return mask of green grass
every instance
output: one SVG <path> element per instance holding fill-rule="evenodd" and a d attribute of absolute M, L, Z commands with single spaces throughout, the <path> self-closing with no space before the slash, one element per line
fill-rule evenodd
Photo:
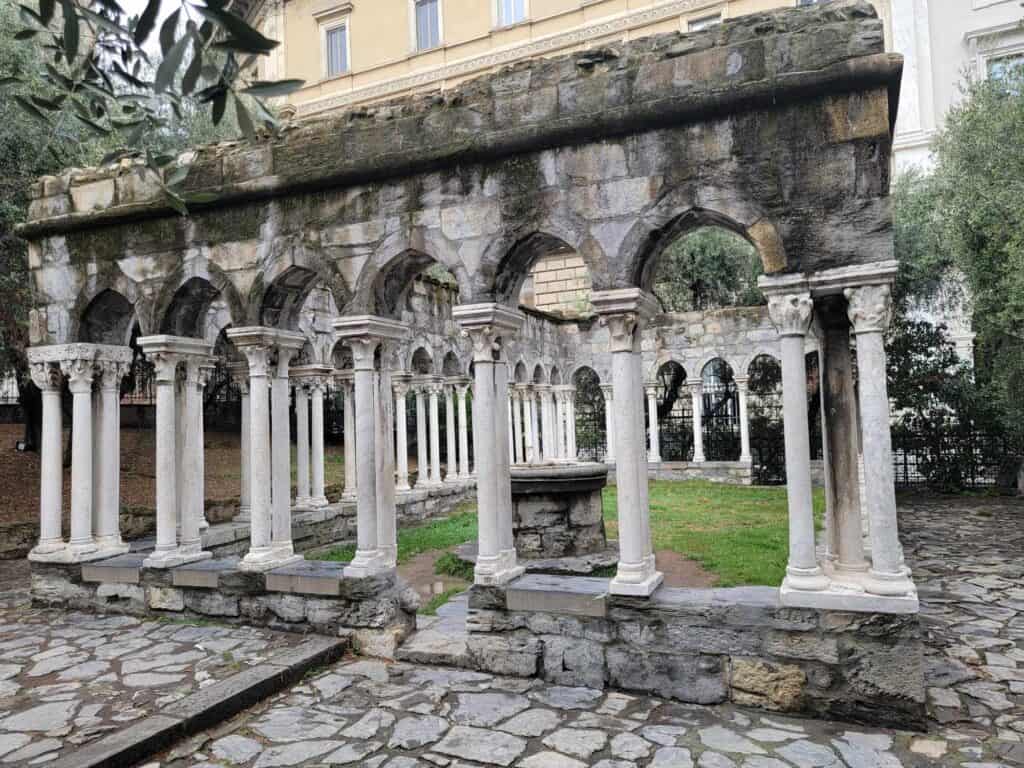
<path fill-rule="evenodd" d="M 418 614 L 428 616 L 435 616 L 438 609 L 454 597 L 464 591 L 464 588 L 454 588 L 445 591 L 432 597 L 428 602 L 419 609 Z"/>
<path fill-rule="evenodd" d="M 779 586 L 784 576 L 788 550 L 788 518 L 785 487 L 756 487 L 720 484 L 707 481 L 652 481 L 650 485 L 651 524 L 655 550 L 669 549 L 695 561 L 719 577 L 718 586 L 759 585 Z M 618 520 L 614 488 L 606 488 L 603 496 L 606 527 L 610 539 L 618 536 Z M 816 488 L 814 496 L 816 524 L 820 529 L 824 508 L 824 491 Z"/>
<path fill-rule="evenodd" d="M 455 554 L 451 552 L 447 552 L 441 555 L 435 563 L 434 570 L 435 574 L 458 578 L 464 581 L 471 582 L 474 580 L 474 564 L 470 562 L 463 560 Z"/>
<path fill-rule="evenodd" d="M 447 549 L 476 539 L 477 531 L 476 506 L 472 503 L 460 504 L 448 518 L 421 525 L 399 530 L 397 561 L 401 564 L 422 553 Z M 340 547 L 311 559 L 347 562 L 351 561 L 355 553 L 355 547 Z"/>

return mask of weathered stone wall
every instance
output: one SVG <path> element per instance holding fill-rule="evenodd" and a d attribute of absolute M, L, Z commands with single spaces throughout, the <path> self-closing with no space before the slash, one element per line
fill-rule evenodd
<path fill-rule="evenodd" d="M 505 589 L 476 587 L 471 589 L 468 648 L 475 667 L 496 673 L 544 679 L 557 684 L 631 690 L 698 704 L 733 703 L 777 711 L 897 727 L 922 728 L 924 721 L 923 647 L 918 616 L 782 608 L 777 589 L 766 587 L 701 590 L 660 588 L 649 598 L 640 599 L 608 595 L 605 579 L 540 576 L 525 576 Z"/>
<path fill-rule="evenodd" d="M 541 559 L 583 555 L 606 551 L 607 545 L 602 512 L 602 492 L 598 489 L 570 494 L 534 494 L 513 497 L 513 528 L 517 554 L 524 559 Z"/>
<path fill-rule="evenodd" d="M 160 332 L 188 280 L 199 279 L 223 302 L 224 323 L 298 326 L 298 309 L 315 286 L 329 291 L 339 312 L 394 315 L 413 274 L 435 260 L 450 270 L 459 284 L 459 301 L 514 300 L 531 264 L 543 255 L 570 248 L 587 263 L 595 290 L 650 284 L 659 249 L 690 227 L 715 222 L 741 233 L 757 246 L 768 271 L 794 273 L 887 260 L 893 255 L 887 177 L 900 58 L 884 53 L 882 25 L 868 4 L 857 2 L 747 16 L 698 33 L 661 35 L 609 48 L 519 64 L 439 96 L 422 96 L 296 125 L 280 136 L 203 148 L 183 156 L 187 191 L 212 196 L 184 218 L 173 213 L 156 185 L 131 163 L 45 178 L 34 186 L 26 236 L 37 305 L 30 320 L 32 344 L 59 343 L 82 338 L 84 310 L 106 289 L 123 296 L 145 334 Z"/>
<path fill-rule="evenodd" d="M 741 485 L 751 485 L 753 481 L 752 465 L 748 462 L 730 461 L 707 461 L 702 463 L 684 462 L 664 462 L 649 467 L 648 475 L 652 479 L 673 481 L 680 480 L 704 480 Z"/>

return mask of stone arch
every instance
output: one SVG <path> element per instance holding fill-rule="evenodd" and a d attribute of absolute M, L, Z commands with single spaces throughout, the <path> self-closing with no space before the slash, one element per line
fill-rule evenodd
<path fill-rule="evenodd" d="M 633 225 L 623 242 L 621 250 L 626 260 L 623 266 L 622 286 L 639 286 L 648 291 L 653 284 L 660 255 L 673 242 L 692 231 L 705 226 L 716 226 L 732 232 L 747 240 L 757 251 L 766 274 L 781 272 L 789 266 L 781 237 L 777 229 L 757 206 L 740 198 L 733 190 L 703 189 L 696 193 L 678 188 L 661 197 L 657 204 Z"/>
<path fill-rule="evenodd" d="M 552 366 L 550 374 L 550 383 L 553 385 L 560 385 L 563 383 L 561 373 L 557 366 Z"/>
<path fill-rule="evenodd" d="M 544 366 L 542 363 L 537 363 L 533 369 L 531 383 L 536 384 L 540 384 L 547 383 L 547 378 Z"/>
<path fill-rule="evenodd" d="M 79 321 L 78 340 L 83 342 L 118 345 L 130 345 L 133 328 L 137 321 L 135 308 L 125 296 L 113 289 L 104 289 L 94 296 L 85 309 Z"/>
<path fill-rule="evenodd" d="M 322 285 L 332 296 L 335 305 L 340 312 L 351 302 L 351 291 L 335 263 L 323 258 L 320 250 L 298 240 L 296 235 L 276 240 L 266 264 L 249 292 L 249 323 L 297 331 L 300 314 L 307 298 L 317 285 Z"/>
<path fill-rule="evenodd" d="M 460 301 L 472 296 L 471 284 L 467 270 L 459 257 L 457 248 L 439 233 L 415 227 L 411 232 L 394 233 L 382 244 L 361 270 L 355 284 L 352 306 L 354 312 L 376 314 L 388 317 L 399 317 L 414 278 L 434 264 L 438 264 L 452 274 L 459 287 Z"/>
<path fill-rule="evenodd" d="M 659 425 L 660 449 L 662 459 L 666 461 L 687 461 L 692 459 L 693 447 L 692 399 L 686 384 L 691 380 L 686 368 L 679 360 L 671 359 L 663 360 L 657 365 L 653 378 L 657 385 L 657 420 Z"/>
<path fill-rule="evenodd" d="M 542 257 L 559 253 L 574 253 L 581 256 L 594 281 L 596 273 L 605 271 L 604 254 L 599 244 L 592 238 L 581 238 L 569 228 L 548 222 L 544 230 L 520 230 L 494 241 L 488 246 L 482 259 L 481 277 L 484 283 L 484 297 L 502 303 L 514 306 L 533 265 Z"/>
<path fill-rule="evenodd" d="M 513 372 L 513 382 L 517 384 L 523 384 L 528 383 L 528 377 L 526 365 L 521 359 L 515 366 Z"/>
<path fill-rule="evenodd" d="M 702 380 L 707 376 L 713 375 L 717 372 L 710 370 L 714 367 L 720 364 L 725 366 L 730 377 L 735 377 L 737 368 L 724 354 L 716 351 L 713 351 L 704 355 L 696 367 L 694 368 L 695 374 L 700 376 Z"/>
<path fill-rule="evenodd" d="M 445 377 L 458 377 L 464 375 L 463 365 L 454 351 L 449 350 L 444 356 L 442 364 L 442 372 Z"/>
<path fill-rule="evenodd" d="M 353 353 L 350 345 L 344 340 L 339 340 L 332 348 L 329 360 L 330 364 L 337 370 L 352 370 L 354 367 Z"/>
<path fill-rule="evenodd" d="M 95 327 L 87 330 L 84 323 L 88 312 L 96 310 L 100 305 L 92 306 L 94 302 L 104 294 L 109 292 L 124 299 L 131 308 L 135 323 L 139 326 L 141 335 L 146 335 L 152 332 L 153 326 L 151 322 L 151 304 L 136 283 L 125 275 L 115 264 L 107 268 L 101 267 L 100 272 L 89 277 L 79 294 L 71 314 L 72 325 L 68 338 L 72 340 L 87 341 L 87 336 L 94 338 L 99 329 Z M 131 327 L 133 323 L 129 323 L 123 341 L 113 342 L 120 344 L 128 344 L 132 334 Z M 116 301 L 113 297 L 108 296 L 101 301 Z M 123 312 L 123 304 L 117 311 Z M 96 322 L 96 315 L 91 322 Z"/>
<path fill-rule="evenodd" d="M 206 328 L 202 322 L 213 301 L 218 298 L 224 301 L 231 324 L 237 324 L 239 320 L 245 317 L 246 313 L 235 286 L 220 268 L 204 259 L 194 258 L 183 263 L 175 273 L 164 282 L 164 288 L 154 304 L 152 328 L 161 333 L 175 333 L 167 328 L 186 328 L 189 332 L 176 334 L 203 338 Z"/>
<path fill-rule="evenodd" d="M 410 358 L 409 371 L 415 375 L 431 375 L 435 373 L 434 360 L 426 346 L 419 346 L 414 349 Z"/>

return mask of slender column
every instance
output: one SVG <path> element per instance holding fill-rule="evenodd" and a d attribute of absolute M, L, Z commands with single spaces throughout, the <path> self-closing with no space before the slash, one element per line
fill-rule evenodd
<path fill-rule="evenodd" d="M 430 440 L 430 485 L 436 486 L 441 484 L 440 444 L 439 399 L 442 392 L 442 385 L 436 382 L 429 385 L 428 391 L 429 395 L 429 418 Z"/>
<path fill-rule="evenodd" d="M 296 420 L 296 471 L 297 477 L 295 507 L 305 507 L 309 505 L 311 499 L 310 482 L 310 445 L 308 380 L 299 380 L 294 384 Z"/>
<path fill-rule="evenodd" d="M 377 463 L 375 434 L 377 430 L 374 389 L 375 381 L 374 356 L 378 343 L 377 339 L 350 337 L 349 342 L 353 351 L 354 367 L 356 442 L 361 447 L 357 465 L 357 548 L 355 556 L 351 563 L 345 570 L 346 575 L 356 577 L 369 576 L 384 569 L 382 554 L 379 548 L 377 509 Z"/>
<path fill-rule="evenodd" d="M 810 324 L 813 305 L 809 293 L 773 294 L 769 298 L 769 314 L 780 335 L 783 388 L 783 416 L 785 424 L 785 449 L 789 519 L 789 558 L 782 590 L 802 590 L 819 591 L 828 587 L 828 579 L 824 577 L 816 559 L 810 468 L 809 436 L 806 385 L 805 337 Z"/>
<path fill-rule="evenodd" d="M 524 463 L 531 464 L 536 461 L 534 433 L 534 400 L 531 385 L 522 385 L 521 396 L 523 407 L 524 439 Z"/>
<path fill-rule="evenodd" d="M 311 408 L 312 412 L 311 421 L 312 440 L 311 451 L 311 476 L 312 481 L 310 505 L 315 508 L 321 508 L 328 505 L 328 500 L 325 493 L 325 455 L 324 432 L 324 404 L 327 382 L 322 376 L 312 379 L 311 388 Z"/>
<path fill-rule="evenodd" d="M 390 368 L 386 363 L 386 354 L 382 354 L 381 370 L 377 373 L 374 392 L 377 429 L 375 437 L 376 453 L 378 459 L 377 476 L 377 499 L 378 545 L 383 567 L 389 569 L 397 566 L 397 516 L 395 478 L 395 460 L 393 390 Z M 388 342 L 382 341 L 382 352 L 386 353 Z"/>
<path fill-rule="evenodd" d="M 467 332 L 473 344 L 475 385 L 473 403 L 474 437 L 474 454 L 476 465 L 478 508 L 478 554 L 475 569 L 475 583 L 482 585 L 502 585 L 523 574 L 523 568 L 517 566 L 511 524 L 511 506 L 510 461 L 507 419 L 503 405 L 509 401 L 507 390 L 508 365 L 502 358 L 501 340 L 519 328 L 523 317 L 518 313 L 495 304 L 457 305 L 452 315 Z"/>
<path fill-rule="evenodd" d="M 200 531 L 207 530 L 210 525 L 206 517 L 205 472 L 205 424 L 204 420 L 205 398 L 205 390 L 213 375 L 215 368 L 213 362 L 207 361 L 200 366 L 197 388 L 197 405 L 195 413 L 198 451 L 197 455 L 198 469 L 196 488 L 198 496 L 198 520 Z"/>
<path fill-rule="evenodd" d="M 200 552 L 202 548 L 200 525 L 202 514 L 203 493 L 200 481 L 200 458 L 202 450 L 201 435 L 196 430 L 196 416 L 200 411 L 198 400 L 201 358 L 189 355 L 184 358 L 179 370 L 180 383 L 177 418 L 179 430 L 176 436 L 179 448 L 177 470 L 179 517 L 179 551 L 188 554 Z"/>
<path fill-rule="evenodd" d="M 613 385 L 603 383 L 600 387 L 604 398 L 605 410 L 606 442 L 605 464 L 615 464 L 615 435 L 613 401 Z"/>
<path fill-rule="evenodd" d="M 271 546 L 271 462 L 270 427 L 269 346 L 248 346 L 241 349 L 247 357 L 250 386 L 250 486 L 251 495 L 250 549 L 238 566 L 244 570 L 266 570 L 264 563 L 273 559 L 273 551 Z"/>
<path fill-rule="evenodd" d="M 96 552 L 97 548 L 93 536 L 92 510 L 93 496 L 92 394 L 94 363 L 92 357 L 72 359 L 62 362 L 62 367 L 69 380 L 69 385 L 73 398 L 71 513 L 71 535 L 68 547 L 73 557 L 79 559 Z"/>
<path fill-rule="evenodd" d="M 518 464 L 518 449 L 515 440 L 516 429 L 515 428 L 515 404 L 514 402 L 515 394 L 514 390 L 510 390 L 508 402 L 508 414 L 509 452 L 512 464 Z"/>
<path fill-rule="evenodd" d="M 458 481 L 458 470 L 457 441 L 455 411 L 455 385 L 449 382 L 445 387 L 446 445 L 447 457 L 445 482 L 452 483 Z"/>
<path fill-rule="evenodd" d="M 613 594 L 648 596 L 662 583 L 663 576 L 656 568 L 650 533 L 647 465 L 642 404 L 642 362 L 640 339 L 645 320 L 656 310 L 657 305 L 654 299 L 638 289 L 593 292 L 591 301 L 609 329 L 613 384 L 619 406 L 613 410 L 614 432 L 616 436 L 616 492 L 619 515 L 620 556 L 616 575 L 609 586 Z"/>
<path fill-rule="evenodd" d="M 277 343 L 277 359 L 271 386 L 272 413 L 271 417 L 272 489 L 272 546 L 280 566 L 302 557 L 294 553 L 292 540 L 291 499 L 291 466 L 289 400 L 289 362 L 299 349 L 299 345 Z"/>
<path fill-rule="evenodd" d="M 239 387 L 241 394 L 241 481 L 239 514 L 235 519 L 241 521 L 251 521 L 251 442 L 250 431 L 251 417 L 250 394 L 247 370 L 244 381 L 239 382 Z"/>
<path fill-rule="evenodd" d="M 748 377 L 735 377 L 734 381 L 736 382 L 739 402 L 739 412 L 741 447 L 741 454 L 739 458 L 740 462 L 748 463 L 752 462 L 750 443 L 749 423 L 748 416 L 748 401 L 749 381 Z"/>
<path fill-rule="evenodd" d="M 344 497 L 350 500 L 354 498 L 357 492 L 358 480 L 355 457 L 356 445 L 356 435 L 353 382 L 349 377 L 342 380 L 343 392 L 343 413 L 344 435 Z"/>
<path fill-rule="evenodd" d="M 835 558 L 834 565 L 837 571 L 863 572 L 868 569 L 863 545 L 858 467 L 857 413 L 848 318 L 842 296 L 821 299 L 816 308 L 824 332 L 821 391 L 823 411 L 823 438 L 828 451 L 827 477 L 833 518 L 834 539 L 831 553 Z"/>
<path fill-rule="evenodd" d="M 650 437 L 650 444 L 648 460 L 651 463 L 659 463 L 661 462 L 657 396 L 657 384 L 646 384 L 645 388 L 647 399 L 648 421 L 648 429 Z"/>
<path fill-rule="evenodd" d="M 40 451 L 40 535 L 38 543 L 29 554 L 29 559 L 35 561 L 57 560 L 67 558 L 67 549 L 62 533 L 63 474 L 62 459 L 62 420 L 61 391 L 63 379 L 58 365 L 50 362 L 36 362 L 31 359 L 35 350 L 29 349 L 31 378 L 42 394 L 42 427 Z"/>
<path fill-rule="evenodd" d="M 416 487 L 421 489 L 429 486 L 429 470 L 427 424 L 427 416 L 425 392 L 425 386 L 421 381 L 415 388 L 417 438 L 417 478 Z"/>
<path fill-rule="evenodd" d="M 692 405 L 691 404 L 692 416 L 693 442 L 693 457 L 692 461 L 695 463 L 704 463 L 705 459 L 703 443 L 703 427 L 702 420 L 703 402 L 702 381 L 698 380 L 697 382 L 688 385 L 691 393 Z"/>
<path fill-rule="evenodd" d="M 93 394 L 97 418 L 94 424 L 94 498 L 93 521 L 97 547 L 102 551 L 111 555 L 127 552 L 129 547 L 122 541 L 119 528 L 120 494 L 119 480 L 120 460 L 120 385 L 128 364 L 118 361 L 103 360 L 98 367 L 98 391 Z"/>
<path fill-rule="evenodd" d="M 408 465 L 407 428 L 407 403 L 408 385 L 403 381 L 394 383 L 396 435 L 397 481 L 397 491 L 410 491 Z"/>
<path fill-rule="evenodd" d="M 554 440 L 555 458 L 559 460 L 563 460 L 567 458 L 567 444 L 565 426 L 566 422 L 565 415 L 566 408 L 565 397 L 565 392 L 561 389 L 557 389 L 552 393 L 553 403 L 553 409 L 555 425 L 554 432 Z"/>
<path fill-rule="evenodd" d="M 513 462 L 517 464 L 525 463 L 525 459 L 523 433 L 523 407 L 522 403 L 523 399 L 521 389 L 517 386 L 510 391 L 510 401 L 512 409 L 512 419 L 514 451 Z"/>
<path fill-rule="evenodd" d="M 457 387 L 459 434 L 459 478 L 464 481 L 469 480 L 471 474 L 469 465 L 467 406 L 466 402 L 469 389 L 469 385 L 461 382 Z"/>
<path fill-rule="evenodd" d="M 567 414 L 566 436 L 568 447 L 568 457 L 570 461 L 577 462 L 578 452 L 576 438 L 575 392 L 575 387 L 570 385 L 566 398 Z"/>
<path fill-rule="evenodd" d="M 861 424 L 866 499 L 870 521 L 870 533 L 872 564 L 866 589 L 873 594 L 897 596 L 914 594 L 915 590 L 904 562 L 899 537 L 893 475 L 889 404 L 887 390 L 884 333 L 891 319 L 891 293 L 889 285 L 871 285 L 846 290 L 849 318 L 856 336 Z"/>
<path fill-rule="evenodd" d="M 530 390 L 530 399 L 533 422 L 533 463 L 541 463 L 544 459 L 542 452 L 542 421 L 541 402 L 538 397 L 537 385 L 533 385 Z"/>
<path fill-rule="evenodd" d="M 145 567 L 169 567 L 174 564 L 178 549 L 177 536 L 177 517 L 178 511 L 176 445 L 176 394 L 178 357 L 169 354 L 156 353 L 147 355 L 154 367 L 156 398 L 156 543 L 154 551 L 144 562 Z"/>

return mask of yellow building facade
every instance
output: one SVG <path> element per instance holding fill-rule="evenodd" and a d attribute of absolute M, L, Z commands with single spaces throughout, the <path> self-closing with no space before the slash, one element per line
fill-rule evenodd
<path fill-rule="evenodd" d="M 811 4 L 811 0 L 264 0 L 252 6 L 251 17 L 266 35 L 283 43 L 261 66 L 264 78 L 301 78 L 306 84 L 283 105 L 287 113 L 302 118 L 420 91 L 441 90 L 523 59 L 557 55 L 664 32 L 700 29 L 740 15 L 789 6 Z M 888 0 L 872 0 L 886 24 L 887 41 L 892 40 Z"/>

